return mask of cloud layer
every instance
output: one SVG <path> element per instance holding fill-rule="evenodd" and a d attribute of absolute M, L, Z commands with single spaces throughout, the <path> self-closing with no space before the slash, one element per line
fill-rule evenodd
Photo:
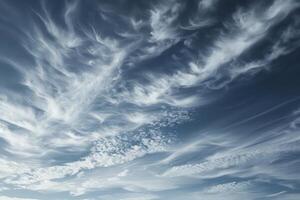
<path fill-rule="evenodd" d="M 102 1 L 25 1 L 0 1 L 0 26 L 2 45 L 0 52 L 0 200 L 55 199 L 107 200 L 112 199 L 134 200 L 175 199 L 296 199 L 300 197 L 299 184 L 300 147 L 299 126 L 300 121 L 297 59 L 300 43 L 299 3 L 295 0 L 253 1 L 231 1 L 225 2 L 216 0 L 182 1 L 132 1 L 122 0 L 114 2 Z"/>

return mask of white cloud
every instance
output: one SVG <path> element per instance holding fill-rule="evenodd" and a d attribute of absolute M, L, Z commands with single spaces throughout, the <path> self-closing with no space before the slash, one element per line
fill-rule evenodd
<path fill-rule="evenodd" d="M 22 198 L 14 197 L 4 196 L 0 196 L 0 199 L 3 200 L 36 200 L 38 199 L 28 198 Z"/>
<path fill-rule="evenodd" d="M 175 28 L 173 24 L 178 17 L 180 13 L 180 9 L 181 9 L 183 5 L 175 1 L 171 1 L 167 3 L 161 3 L 160 5 L 156 5 L 151 11 L 150 9 L 150 25 L 152 30 L 150 34 L 152 36 L 151 40 L 156 41 L 161 41 L 169 39 L 174 39 L 178 37 L 177 35 L 178 29 L 176 32 L 176 26 Z"/>
<path fill-rule="evenodd" d="M 230 182 L 228 183 L 220 184 L 212 186 L 206 189 L 204 189 L 204 192 L 209 193 L 224 193 L 241 192 L 247 190 L 251 185 L 251 183 L 247 182 Z"/>
<path fill-rule="evenodd" d="M 299 138 L 295 133 L 298 129 L 299 119 L 295 119 L 283 132 L 275 128 L 248 141 L 241 137 L 233 137 L 234 133 L 210 134 L 206 137 L 193 138 L 180 144 L 173 142 L 179 139 L 171 127 L 190 119 L 190 109 L 197 106 L 210 102 L 210 97 L 205 95 L 206 90 L 222 88 L 241 74 L 251 75 L 254 69 L 260 70 L 281 56 L 285 55 L 298 47 L 298 42 L 290 46 L 286 45 L 298 38 L 297 23 L 291 25 L 261 58 L 248 62 L 234 62 L 268 35 L 270 29 L 281 22 L 299 5 L 294 1 L 275 1 L 264 9 L 254 6 L 238 10 L 231 19 L 226 21 L 213 42 L 207 41 L 208 47 L 196 50 L 200 56 L 191 61 L 192 55 L 187 58 L 179 58 L 181 54 L 174 56 L 183 62 L 175 66 L 160 66 L 161 71 L 137 69 L 141 62 L 160 55 L 175 44 L 193 36 L 184 34 L 215 23 L 214 12 L 217 1 L 199 1 L 198 14 L 188 18 L 188 24 L 179 23 L 185 4 L 178 1 L 161 2 L 146 9 L 146 17 L 120 16 L 130 28 L 128 32 L 122 32 L 108 36 L 96 25 L 87 28 L 77 26 L 76 18 L 81 8 L 79 1 L 67 2 L 62 14 L 63 23 L 57 23 L 46 5 L 38 16 L 46 30 L 36 23 L 21 37 L 25 48 L 31 59 L 23 63 L 21 59 L 1 58 L 2 61 L 17 69 L 21 76 L 20 83 L 25 88 L 24 94 L 13 90 L 0 98 L 0 136 L 4 143 L 1 149 L 12 157 L 0 157 L 0 176 L 8 188 L 47 192 L 67 192 L 76 197 L 95 191 L 122 190 L 123 194 L 115 193 L 106 199 L 159 199 L 161 192 L 184 189 L 192 184 L 226 175 L 241 178 L 253 178 L 259 173 L 265 176 L 289 180 L 298 178 L 297 173 L 286 174 L 289 168 L 294 169 L 299 163 L 286 163 L 269 166 L 271 162 L 280 160 L 286 152 L 299 152 Z M 206 186 L 200 192 L 188 194 L 186 199 L 219 199 L 223 194 L 225 199 L 244 199 L 255 194 L 249 194 L 250 182 L 241 182 L 237 181 Z M 234 123 L 228 129 L 247 122 L 277 109 L 276 105 L 271 109 Z M 191 157 L 197 157 L 197 152 L 206 152 L 200 159 L 185 163 Z M 214 79 L 229 76 L 228 80 L 218 85 Z M 185 137 L 192 137 L 188 129 L 182 131 Z M 284 193 L 275 193 L 269 197 L 289 195 Z M 60 161 L 59 155 L 67 157 L 69 161 Z M 137 74 L 126 74 L 128 70 L 137 70 Z M 114 23 L 113 19 L 106 18 L 106 23 Z M 184 92 L 194 87 L 198 88 L 192 92 Z M 293 117 L 298 116 L 295 110 Z"/>

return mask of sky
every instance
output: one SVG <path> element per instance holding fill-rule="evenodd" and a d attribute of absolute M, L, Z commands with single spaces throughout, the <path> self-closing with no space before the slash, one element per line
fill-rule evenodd
<path fill-rule="evenodd" d="M 1 0 L 0 6 L 0 200 L 220 200 L 296 200 L 300 199 L 300 49 L 300 0 L 114 0 Z"/>

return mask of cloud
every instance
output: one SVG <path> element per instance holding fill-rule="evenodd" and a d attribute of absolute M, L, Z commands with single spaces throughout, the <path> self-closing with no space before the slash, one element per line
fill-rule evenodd
<path fill-rule="evenodd" d="M 158 5 L 150 11 L 150 24 L 152 31 L 150 32 L 151 36 L 151 40 L 156 41 L 160 41 L 168 39 L 172 39 L 176 38 L 176 32 L 172 25 L 177 18 L 178 18 L 181 5 L 175 1 L 172 2 L 165 5 L 164 4 Z M 172 4 L 171 3 L 173 4 L 172 7 L 168 7 Z"/>
<path fill-rule="evenodd" d="M 220 185 L 215 185 L 211 187 L 206 190 L 205 191 L 205 192 L 210 193 L 227 193 L 236 192 L 240 192 L 248 188 L 251 184 L 248 182 L 228 182 L 230 183 L 218 184 Z"/>
<path fill-rule="evenodd" d="M 297 165 L 297 163 L 290 163 L 269 165 L 269 164 L 281 160 L 285 154 L 299 151 L 297 145 L 299 142 L 299 138 L 294 134 L 298 129 L 298 127 L 294 126 L 295 121 L 298 121 L 298 116 L 294 116 L 294 112 L 287 116 L 294 118 L 290 122 L 279 127 L 274 126 L 261 135 L 251 139 L 245 140 L 229 133 L 223 134 L 223 136 L 215 135 L 207 136 L 200 139 L 185 144 L 171 153 L 167 158 L 164 159 L 159 163 L 166 164 L 172 163 L 173 161 L 182 159 L 185 155 L 192 154 L 201 151 L 206 151 L 211 153 L 206 155 L 200 163 L 194 163 L 174 166 L 166 170 L 162 175 L 167 177 L 188 176 L 203 178 L 214 178 L 226 175 L 241 177 L 251 177 L 256 175 L 256 173 L 266 173 L 270 176 L 274 175 L 282 178 L 283 179 L 289 179 L 289 176 L 283 178 L 284 174 L 273 172 L 278 170 L 277 167 L 294 168 L 294 167 L 288 165 Z M 282 106 L 286 106 L 298 99 L 293 99 L 282 103 L 260 114 L 265 114 L 269 112 L 274 111 Z M 271 166 L 276 168 L 269 174 L 265 169 Z M 233 124 L 225 129 L 234 127 L 237 124 Z M 252 117 L 248 119 L 243 122 L 249 121 Z M 238 146 L 234 145 L 239 142 Z M 246 171 L 250 172 L 249 175 Z M 214 151 L 210 149 L 216 149 Z"/>
<path fill-rule="evenodd" d="M 36 200 L 38 199 L 26 198 L 22 198 L 12 197 L 4 196 L 0 196 L 1 199 L 6 200 Z"/>
<path fill-rule="evenodd" d="M 182 29 L 191 31 L 206 27 L 210 26 L 216 23 L 217 20 L 216 19 L 212 14 L 218 2 L 218 0 L 214 0 L 210 1 L 206 0 L 201 0 L 203 1 L 199 1 L 198 4 L 197 12 L 190 17 L 188 21 L 188 24 L 186 25 L 181 26 Z"/>
<path fill-rule="evenodd" d="M 285 193 L 286 193 L 286 191 L 282 191 L 280 192 L 271 194 L 266 196 L 267 197 L 271 198 L 274 197 L 279 196 Z"/>
<path fill-rule="evenodd" d="M 0 168 L 1 190 L 8 193 L 16 190 L 41 197 L 55 195 L 62 199 L 199 199 L 217 199 L 296 198 L 295 189 L 297 185 L 299 161 L 292 156 L 300 151 L 297 133 L 299 128 L 299 109 L 295 109 L 287 114 L 283 110 L 287 111 L 298 103 L 298 97 L 283 101 L 264 110 L 264 102 L 257 102 L 258 108 L 249 104 L 240 110 L 222 108 L 240 101 L 235 97 L 229 103 L 220 96 L 228 91 L 226 87 L 243 85 L 234 81 L 243 76 L 255 77 L 256 72 L 273 67 L 274 62 L 299 48 L 299 22 L 294 18 L 286 24 L 299 4 L 295 1 L 276 0 L 268 3 L 252 2 L 246 5 L 237 3 L 235 11 L 228 10 L 223 20 L 217 14 L 222 2 L 204 0 L 192 3 L 171 0 L 167 2 L 130 3 L 126 1 L 104 4 L 99 11 L 99 2 L 67 1 L 54 4 L 47 2 L 34 6 L 34 11 L 26 7 L 28 25 L 16 34 L 23 55 L 0 55 L 1 63 L 15 69 L 18 74 L 15 85 L 10 88 L 0 88 L 0 144 Z M 11 22 L 16 24 L 19 15 L 13 11 Z M 266 50 L 257 47 L 266 42 Z M 219 118 L 225 125 L 219 129 Z M 13 3 L 7 8 L 20 6 Z M 270 185 L 277 188 L 270 192 Z M 259 55 L 251 55 L 257 49 Z M 192 10 L 188 7 L 192 5 L 197 5 Z M 19 198 L 0 196 L 9 199 Z"/>
<path fill-rule="evenodd" d="M 93 146 L 89 155 L 76 162 L 68 163 L 64 165 L 47 167 L 45 168 L 38 168 L 24 174 L 21 172 L 16 176 L 10 178 L 6 178 L 5 182 L 7 183 L 19 185 L 29 185 L 38 182 L 45 181 L 62 178 L 76 174 L 83 170 L 92 169 L 96 167 L 107 167 L 122 164 L 143 156 L 148 154 L 165 151 L 165 149 L 170 141 L 169 142 L 169 138 L 165 138 L 158 133 L 152 132 L 149 135 L 145 134 L 132 135 L 131 138 L 126 135 L 106 138 L 101 139 L 95 142 Z"/>
<path fill-rule="evenodd" d="M 148 84 L 136 82 L 131 83 L 131 88 L 125 90 L 123 99 L 125 98 L 132 103 L 139 105 L 154 105 L 160 103 L 165 103 L 176 106 L 191 107 L 204 103 L 200 103 L 202 98 L 198 96 L 178 96 L 174 94 L 177 88 L 188 87 L 192 87 L 202 85 L 206 86 L 206 89 L 217 89 L 222 88 L 237 77 L 243 74 L 250 74 L 252 69 L 262 69 L 272 61 L 285 53 L 280 53 L 275 43 L 273 49 L 264 59 L 248 63 L 241 66 L 231 67 L 228 68 L 230 76 L 228 81 L 218 83 L 218 80 L 225 76 L 221 70 L 227 64 L 237 59 L 266 36 L 271 28 L 281 22 L 294 9 L 299 5 L 289 1 L 276 1 L 268 8 L 266 8 L 266 12 L 262 12 L 257 6 L 253 6 L 250 10 L 245 11 L 240 9 L 233 15 L 233 19 L 226 23 L 227 30 L 218 37 L 208 52 L 204 60 L 192 62 L 188 62 L 188 68 L 174 72 L 170 75 L 162 75 L 147 73 L 144 77 L 149 82 Z M 204 63 L 202 64 L 195 64 L 197 63 Z"/>

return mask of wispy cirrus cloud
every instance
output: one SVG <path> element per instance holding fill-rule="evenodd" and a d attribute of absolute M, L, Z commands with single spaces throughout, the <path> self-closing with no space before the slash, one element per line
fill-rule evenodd
<path fill-rule="evenodd" d="M 229 88 L 249 83 L 252 79 L 243 82 L 240 78 L 245 76 L 255 79 L 257 72 L 267 69 L 273 73 L 273 63 L 296 52 L 299 46 L 299 23 L 295 14 L 299 6 L 299 2 L 277 0 L 265 3 L 255 1 L 250 3 L 236 2 L 234 8 L 223 11 L 221 19 L 218 13 L 223 5 L 221 1 L 198 1 L 184 2 L 172 0 L 167 2 L 139 2 L 119 1 L 115 3 L 74 1 L 30 3 L 18 12 L 11 12 L 10 17 L 1 16 L 0 27 L 6 31 L 3 37 L 12 40 L 7 33 L 16 31 L 14 37 L 19 46 L 14 48 L 23 56 L 6 51 L 0 55 L 4 75 L 7 67 L 17 74 L 12 87 L 0 87 L 0 188 L 0 193 L 7 194 L 15 190 L 28 192 L 42 198 L 44 194 L 50 198 L 58 196 L 64 199 L 196 199 L 219 199 L 296 198 L 298 193 L 297 168 L 300 162 L 295 158 L 299 151 L 299 117 L 296 107 L 298 97 L 280 101 L 278 105 L 259 103 L 250 111 L 246 109 L 237 110 L 218 108 L 223 106 L 217 100 L 224 101 L 224 105 L 238 104 L 236 100 L 229 104 L 221 94 L 232 95 Z M 217 122 L 204 130 L 198 130 L 202 125 L 216 118 L 223 117 L 224 127 L 219 128 Z M 20 3 L 0 2 L 0 10 L 12 11 Z M 22 199 L 16 197 L 0 196 L 4 199 Z M 21 29 L 18 19 L 26 24 Z M 266 118 L 274 113 L 274 118 Z M 252 137 L 246 135 L 251 131 Z M 271 183 L 274 188 L 269 190 Z M 263 43 L 265 48 L 259 48 Z"/>

